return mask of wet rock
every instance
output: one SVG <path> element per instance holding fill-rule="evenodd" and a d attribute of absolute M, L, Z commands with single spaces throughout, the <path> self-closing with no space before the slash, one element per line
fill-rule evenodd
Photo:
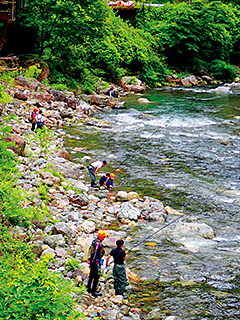
<path fill-rule="evenodd" d="M 119 220 L 123 219 L 127 219 L 137 221 L 140 216 L 141 212 L 138 208 L 134 207 L 130 202 L 127 202 L 122 204 L 117 216 Z"/>
<path fill-rule="evenodd" d="M 198 84 L 198 80 L 195 76 L 191 75 L 192 76 L 188 76 L 182 79 L 181 80 L 182 85 L 187 86 L 192 85 L 190 84 L 196 85 Z"/>
<path fill-rule="evenodd" d="M 163 315 L 161 309 L 159 308 L 153 308 L 155 309 L 151 310 L 145 318 L 145 320 L 159 320 L 163 319 Z"/>
<path fill-rule="evenodd" d="M 156 118 L 155 117 L 151 115 L 147 114 L 140 114 L 136 116 L 141 119 L 151 120 Z"/>
<path fill-rule="evenodd" d="M 136 274 L 130 270 L 130 269 L 126 267 L 125 270 L 126 270 L 126 274 L 130 282 L 132 281 L 134 282 L 136 281 L 140 281 L 140 279 L 137 274 Z"/>
<path fill-rule="evenodd" d="M 193 235 L 193 236 L 197 234 L 205 238 L 210 239 L 214 238 L 215 236 L 213 229 L 211 227 L 204 223 L 199 223 L 195 222 L 193 223 L 189 223 L 185 222 L 185 223 L 180 222 L 176 224 L 174 231 L 175 232 L 179 235 L 184 236 L 188 236 Z"/>
<path fill-rule="evenodd" d="M 143 103 L 147 104 L 151 102 L 146 98 L 140 98 L 136 100 L 140 103 Z"/>
<path fill-rule="evenodd" d="M 11 142 L 12 144 L 12 146 L 7 147 L 12 150 L 13 150 L 13 152 L 20 156 L 24 154 L 24 151 L 26 143 L 22 137 L 15 135 L 8 135 L 10 136 L 5 136 L 4 140 L 7 142 Z"/>

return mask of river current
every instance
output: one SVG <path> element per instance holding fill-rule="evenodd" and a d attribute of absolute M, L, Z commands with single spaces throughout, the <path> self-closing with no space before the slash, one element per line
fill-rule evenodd
<path fill-rule="evenodd" d="M 189 246 L 197 249 L 194 254 L 186 250 L 164 232 L 156 234 L 151 240 L 156 244 L 148 247 L 143 243 L 130 254 L 127 262 L 139 275 L 147 280 L 144 284 L 136 285 L 134 291 L 136 304 L 148 310 L 158 305 L 166 315 L 175 315 L 185 319 L 240 319 L 239 263 L 240 251 L 240 174 L 239 170 L 240 158 L 240 100 L 238 94 L 218 94 L 209 88 L 183 89 L 166 88 L 150 90 L 142 97 L 149 99 L 149 104 L 137 103 L 138 95 L 124 98 L 126 109 L 98 113 L 96 117 L 108 122 L 110 126 L 97 129 L 89 127 L 66 128 L 66 147 L 70 150 L 74 147 L 87 147 L 87 150 L 72 154 L 73 161 L 79 162 L 82 156 L 89 155 L 94 159 L 106 159 L 109 163 L 107 170 L 111 171 L 117 168 L 115 184 L 117 190 L 137 191 L 141 194 L 158 198 L 164 205 L 168 205 L 187 214 L 189 220 L 204 222 L 213 228 L 216 237 L 212 240 L 187 239 Z M 130 232 L 133 239 L 130 247 L 155 231 L 162 225 L 155 222 L 146 224 Z"/>

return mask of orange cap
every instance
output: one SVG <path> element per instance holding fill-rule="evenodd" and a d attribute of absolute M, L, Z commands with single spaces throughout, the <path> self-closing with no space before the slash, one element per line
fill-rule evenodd
<path fill-rule="evenodd" d="M 34 107 L 34 111 L 38 111 L 38 108 L 36 107 Z"/>
<path fill-rule="evenodd" d="M 98 233 L 98 237 L 101 241 L 102 240 L 106 237 L 108 237 L 108 232 L 107 234 L 104 230 L 100 230 Z"/>
<path fill-rule="evenodd" d="M 115 174 L 113 173 L 112 174 L 111 172 L 110 177 L 112 180 L 115 178 Z"/>

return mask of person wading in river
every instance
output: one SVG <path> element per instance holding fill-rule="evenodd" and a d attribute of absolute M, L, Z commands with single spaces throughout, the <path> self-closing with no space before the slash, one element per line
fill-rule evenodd
<path fill-rule="evenodd" d="M 101 266 L 103 261 L 102 258 L 103 257 L 105 252 L 103 246 L 102 242 L 108 235 L 104 230 L 100 230 L 98 233 L 98 238 L 93 241 L 91 246 L 90 247 L 90 257 L 87 261 L 90 265 L 90 271 L 89 278 L 87 286 L 87 291 L 93 295 L 95 296 L 99 296 L 102 294 L 96 291 L 100 274 L 101 274 Z"/>
<path fill-rule="evenodd" d="M 125 294 L 124 293 L 127 283 L 127 279 L 126 275 L 125 268 L 124 260 L 126 259 L 126 254 L 129 252 L 123 250 L 124 242 L 122 239 L 116 241 L 117 248 L 116 249 L 112 249 L 106 260 L 106 265 L 108 268 L 109 264 L 109 260 L 111 256 L 113 257 L 114 261 L 113 271 L 114 283 L 115 295 L 122 295 L 124 299 L 127 299 L 127 295 Z"/>
<path fill-rule="evenodd" d="M 101 168 L 107 164 L 108 163 L 104 160 L 102 161 L 96 161 L 92 163 L 88 166 L 88 170 L 91 178 L 91 187 L 96 187 L 97 185 L 95 183 L 96 179 L 96 175 L 100 168 Z"/>

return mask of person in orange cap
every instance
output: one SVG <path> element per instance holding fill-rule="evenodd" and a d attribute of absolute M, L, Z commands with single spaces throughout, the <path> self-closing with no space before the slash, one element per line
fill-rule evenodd
<path fill-rule="evenodd" d="M 115 174 L 113 173 L 109 174 L 111 173 L 106 173 L 106 175 L 104 175 L 100 178 L 99 182 L 100 186 L 101 187 L 105 186 L 106 189 L 110 188 L 114 188 L 113 183 L 114 177 L 115 179 Z"/>
<path fill-rule="evenodd" d="M 34 131 L 36 126 L 36 118 L 38 110 L 38 108 L 36 107 L 35 106 L 33 112 L 32 112 L 30 117 L 30 121 L 32 125 L 31 131 Z"/>
<path fill-rule="evenodd" d="M 90 272 L 87 287 L 87 291 L 90 293 L 95 296 L 99 296 L 102 294 L 96 291 L 100 274 L 101 274 L 101 266 L 103 262 L 102 256 L 103 258 L 105 252 L 103 246 L 102 241 L 109 235 L 104 230 L 100 230 L 98 233 L 98 237 L 92 243 L 89 250 L 90 252 L 90 257 L 87 261 L 90 265 Z"/>
<path fill-rule="evenodd" d="M 115 97 L 114 86 L 114 85 L 113 83 L 110 87 L 110 89 L 108 91 L 110 97 Z"/>

